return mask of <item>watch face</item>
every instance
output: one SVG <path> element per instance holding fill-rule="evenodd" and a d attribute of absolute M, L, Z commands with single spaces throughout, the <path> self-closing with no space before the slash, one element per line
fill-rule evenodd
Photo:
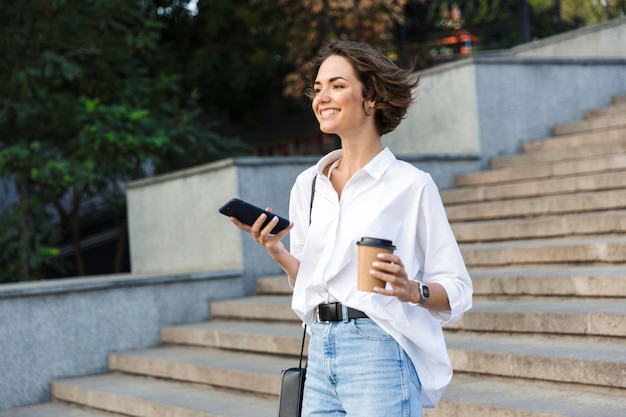
<path fill-rule="evenodd" d="M 422 285 L 421 287 L 424 298 L 428 298 L 430 294 L 429 293 L 429 289 L 426 285 Z"/>

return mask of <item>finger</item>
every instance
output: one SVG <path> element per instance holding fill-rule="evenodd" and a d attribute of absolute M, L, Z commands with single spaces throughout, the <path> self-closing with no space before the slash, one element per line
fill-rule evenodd
<path fill-rule="evenodd" d="M 264 223 L 268 216 L 264 213 L 262 213 L 255 221 L 252 225 L 251 228 L 253 235 L 258 236 L 261 231 L 263 223 Z"/>
<path fill-rule="evenodd" d="M 293 227 L 294 223 L 290 223 L 286 228 L 275 234 L 272 234 L 271 231 L 275 228 L 279 221 L 279 218 L 275 215 L 263 229 L 260 233 L 260 237 L 263 243 L 270 240 L 281 240 Z"/>
<path fill-rule="evenodd" d="M 275 235 L 275 239 L 280 240 L 289 233 L 292 228 L 294 227 L 294 223 L 292 221 L 287 227 Z"/>
<path fill-rule="evenodd" d="M 394 290 L 392 289 L 388 289 L 381 287 L 374 287 L 373 290 L 375 292 L 383 295 L 392 296 L 394 295 Z"/>
<path fill-rule="evenodd" d="M 379 253 L 377 254 L 377 258 L 381 260 L 386 262 L 403 266 L 402 260 L 401 260 L 399 256 L 392 254 L 386 253 L 382 252 L 384 253 Z"/>
<path fill-rule="evenodd" d="M 401 287 L 394 287 L 393 285 L 390 287 L 375 287 L 374 290 L 377 293 L 389 296 L 394 296 L 399 298 L 403 297 L 406 293 L 405 289 Z"/>
<path fill-rule="evenodd" d="M 388 271 L 381 269 L 386 268 L 391 264 L 383 263 L 379 263 L 379 266 L 375 266 L 376 269 L 371 269 L 370 274 L 375 277 L 391 284 L 394 285 L 398 279 L 396 275 L 393 274 Z M 375 261 L 374 265 L 378 264 Z"/>
<path fill-rule="evenodd" d="M 396 297 L 402 301 L 406 301 L 410 298 L 411 294 L 410 280 L 404 277 L 400 277 L 376 270 L 373 270 L 369 272 L 377 278 L 389 283 L 390 285 L 386 287 L 382 287 L 378 289 L 375 289 L 375 292 L 386 295 Z"/>
<path fill-rule="evenodd" d="M 260 232 L 259 236 L 262 243 L 268 241 L 269 239 L 274 237 L 275 235 L 271 233 L 274 228 L 277 224 L 279 219 L 275 216 L 269 220 L 269 222 L 263 228 Z"/>
<path fill-rule="evenodd" d="M 383 262 L 375 261 L 372 265 L 374 269 L 390 275 L 394 277 L 394 278 L 398 276 L 402 277 L 406 275 L 402 266 L 402 265 L 394 263 L 387 262 Z"/>

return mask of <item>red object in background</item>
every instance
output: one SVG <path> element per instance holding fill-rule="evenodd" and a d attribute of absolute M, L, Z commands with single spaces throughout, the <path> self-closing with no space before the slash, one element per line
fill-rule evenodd
<path fill-rule="evenodd" d="M 473 35 L 466 31 L 459 31 L 454 34 L 450 36 L 445 37 L 440 40 L 440 44 L 456 49 L 457 47 L 460 54 L 467 54 L 471 53 L 472 47 L 475 44 L 479 43 L 479 38 Z"/>

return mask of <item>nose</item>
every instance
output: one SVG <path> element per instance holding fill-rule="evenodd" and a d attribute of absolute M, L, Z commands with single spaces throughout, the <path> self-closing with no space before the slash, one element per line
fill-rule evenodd
<path fill-rule="evenodd" d="M 319 102 L 326 102 L 329 100 L 329 96 L 328 91 L 326 88 L 321 88 L 319 92 L 316 93 L 314 100 L 318 101 Z"/>

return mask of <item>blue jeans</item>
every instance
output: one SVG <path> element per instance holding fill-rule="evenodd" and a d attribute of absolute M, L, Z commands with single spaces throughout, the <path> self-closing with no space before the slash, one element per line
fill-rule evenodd
<path fill-rule="evenodd" d="M 302 412 L 302 417 L 322 416 L 327 417 L 341 416 L 354 417 L 422 417 L 421 384 L 411 360 L 397 342 L 370 319 L 358 319 L 350 321 L 325 323 L 316 323 L 312 326 Z"/>

